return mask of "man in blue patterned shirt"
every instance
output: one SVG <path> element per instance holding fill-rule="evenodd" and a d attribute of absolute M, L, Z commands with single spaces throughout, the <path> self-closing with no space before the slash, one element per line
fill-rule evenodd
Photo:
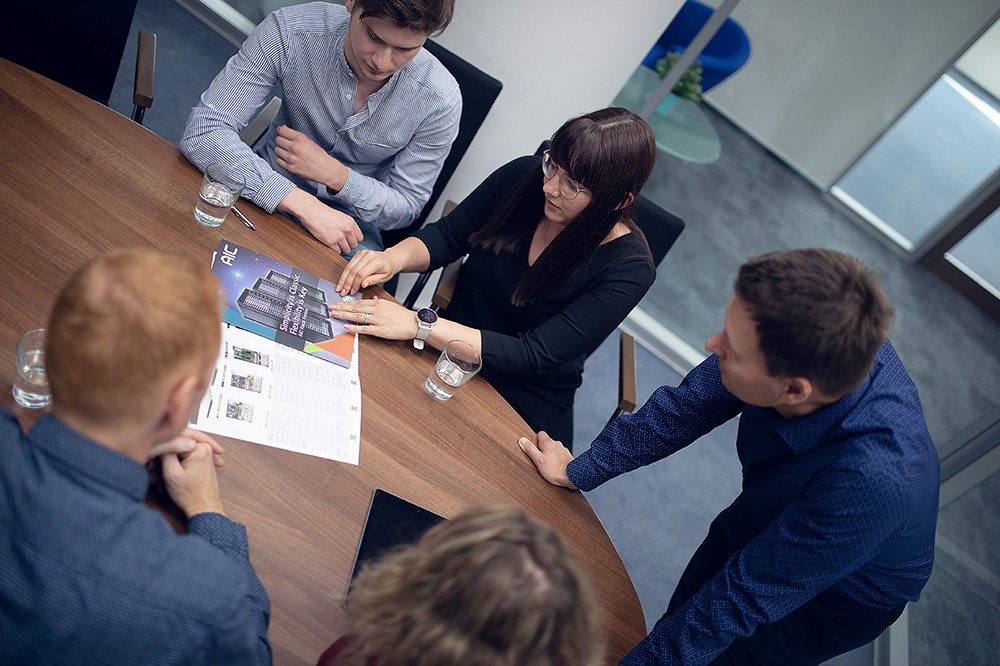
<path fill-rule="evenodd" d="M 404 228 L 420 215 L 458 132 L 462 100 L 457 82 L 436 58 L 422 47 L 427 37 L 442 32 L 452 19 L 454 0 L 346 0 L 346 8 L 325 1 L 281 8 L 265 18 L 209 87 L 191 113 L 179 147 L 185 156 L 203 171 L 214 162 L 242 175 L 246 183 L 243 196 L 269 212 L 276 210 L 290 214 L 322 242 L 346 255 L 360 244 L 367 249 L 383 249 L 379 230 Z M 264 105 L 277 85 L 284 100 L 281 109 L 255 154 L 238 136 Z"/>
<path fill-rule="evenodd" d="M 48 327 L 46 369 L 53 397 L 51 414 L 43 414 L 25 436 L 13 414 L 0 410 L 0 664 L 270 664 L 271 656 L 267 635 L 270 602 L 249 560 L 246 529 L 224 516 L 214 466 L 221 466 L 221 449 L 207 435 L 184 429 L 208 387 L 221 341 L 219 285 L 207 267 L 191 258 L 150 250 L 122 250 L 101 257 L 74 274 L 56 301 Z M 188 535 L 177 535 L 164 516 L 143 504 L 150 481 L 146 463 L 158 457 L 167 492 L 188 519 Z"/>
<path fill-rule="evenodd" d="M 537 443 L 523 437 L 520 444 L 549 483 L 587 491 L 618 475 L 666 457 L 735 416 L 741 415 L 736 447 L 743 469 L 742 494 L 717 517 L 683 574 L 667 610 L 651 632 L 621 664 L 817 664 L 872 641 L 901 614 L 906 602 L 917 600 L 932 570 L 940 472 L 937 453 L 928 433 L 915 387 L 886 336 L 893 314 L 876 282 L 859 261 L 830 250 L 794 250 L 755 257 L 741 266 L 722 329 L 705 344 L 712 355 L 685 377 L 678 387 L 660 387 L 637 413 L 618 418 L 576 459 L 559 443 L 538 432 Z"/>

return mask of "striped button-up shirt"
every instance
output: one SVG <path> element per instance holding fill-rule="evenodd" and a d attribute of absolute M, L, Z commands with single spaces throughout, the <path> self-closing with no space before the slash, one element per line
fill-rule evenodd
<path fill-rule="evenodd" d="M 462 100 L 458 84 L 441 63 L 423 48 L 355 113 L 357 78 L 347 63 L 343 47 L 350 16 L 343 7 L 324 2 L 281 8 L 265 18 L 202 96 L 199 104 L 192 110 L 180 147 L 184 155 L 202 170 L 217 162 L 242 175 L 247 183 L 242 195 L 270 213 L 295 186 L 318 197 L 321 201 L 380 229 L 403 228 L 417 218 L 426 202 L 458 131 Z M 274 152 L 277 126 L 284 124 L 303 133 L 350 169 L 346 184 L 338 193 L 331 192 L 323 184 L 301 178 L 277 166 Z M 265 104 L 273 93 L 283 97 L 282 107 L 255 154 L 238 136 Z"/>

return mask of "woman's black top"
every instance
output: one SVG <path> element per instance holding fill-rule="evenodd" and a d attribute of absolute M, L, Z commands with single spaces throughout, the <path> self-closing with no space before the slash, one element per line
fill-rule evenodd
<path fill-rule="evenodd" d="M 572 436 L 572 411 L 575 389 L 581 384 L 584 360 L 624 319 L 645 294 L 655 278 L 655 269 L 648 249 L 638 234 L 629 233 L 600 246 L 592 258 L 563 288 L 523 307 L 515 307 L 510 300 L 522 275 L 528 268 L 529 243 L 523 243 L 516 254 L 502 252 L 498 255 L 479 247 L 470 250 L 468 237 L 485 225 L 503 200 L 511 194 L 529 173 L 537 173 L 539 189 L 543 184 L 539 157 L 521 157 L 497 169 L 448 216 L 414 234 L 427 246 L 431 257 L 430 268 L 438 268 L 468 254 L 445 318 L 481 330 L 483 367 L 481 373 L 535 430 L 544 430 L 570 447 Z M 523 222 L 533 227 L 540 221 L 534 218 Z"/>

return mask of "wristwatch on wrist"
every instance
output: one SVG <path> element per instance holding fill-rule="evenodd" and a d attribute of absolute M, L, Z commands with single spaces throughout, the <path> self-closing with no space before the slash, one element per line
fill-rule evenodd
<path fill-rule="evenodd" d="M 433 310 L 429 308 L 422 308 L 417 311 L 416 316 L 418 326 L 418 330 L 413 342 L 413 347 L 419 350 L 424 348 L 424 343 L 438 319 L 437 313 Z"/>

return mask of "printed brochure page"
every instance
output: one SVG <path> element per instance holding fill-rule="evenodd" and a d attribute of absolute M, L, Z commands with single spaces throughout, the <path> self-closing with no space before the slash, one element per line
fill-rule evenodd
<path fill-rule="evenodd" d="M 199 430 L 356 465 L 359 459 L 361 416 L 361 393 L 357 362 L 357 340 L 355 336 L 351 365 L 344 368 L 223 322 L 223 339 L 219 358 L 209 388 L 191 425 Z"/>

